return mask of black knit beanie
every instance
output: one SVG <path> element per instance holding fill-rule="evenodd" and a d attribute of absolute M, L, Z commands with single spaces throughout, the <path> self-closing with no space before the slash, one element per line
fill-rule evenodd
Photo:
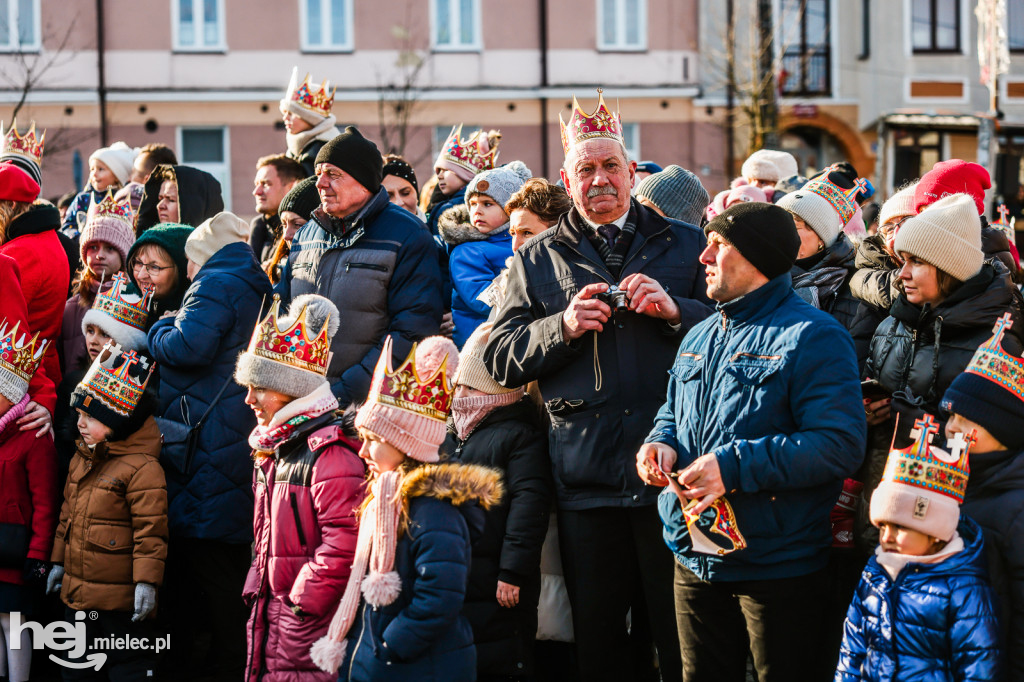
<path fill-rule="evenodd" d="M 279 206 L 278 214 L 288 211 L 297 214 L 307 221 L 313 211 L 320 206 L 321 200 L 316 186 L 317 178 L 313 176 L 299 181 L 283 198 Z"/>
<path fill-rule="evenodd" d="M 383 159 L 376 145 L 362 136 L 358 129 L 349 125 L 343 133 L 335 137 L 324 145 L 318 153 L 315 161 L 316 165 L 329 163 L 339 168 L 350 175 L 370 192 L 376 194 L 380 189 L 383 176 Z"/>
<path fill-rule="evenodd" d="M 704 228 L 705 233 L 716 232 L 736 248 L 759 271 L 770 279 L 787 272 L 793 267 L 800 245 L 800 241 L 791 213 L 773 204 L 758 202 L 743 202 L 733 206 L 711 220 Z"/>
<path fill-rule="evenodd" d="M 419 188 L 415 173 L 411 165 L 403 159 L 396 156 L 392 155 L 387 158 L 383 168 L 382 178 L 391 175 L 406 180 L 413 186 L 415 192 L 419 194 Z"/>

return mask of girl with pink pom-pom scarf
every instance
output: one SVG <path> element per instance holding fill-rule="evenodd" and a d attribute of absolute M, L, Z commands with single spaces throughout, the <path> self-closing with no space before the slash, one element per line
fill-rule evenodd
<path fill-rule="evenodd" d="M 358 411 L 355 424 L 363 441 L 359 454 L 366 462 L 371 476 L 370 490 L 362 509 L 354 562 L 349 581 L 326 635 L 311 646 L 311 658 L 318 667 L 345 680 L 442 680 L 453 682 L 476 680 L 476 657 L 470 625 L 461 614 L 469 571 L 471 540 L 483 531 L 484 511 L 499 504 L 503 492 L 499 472 L 479 466 L 439 462 L 438 449 L 444 439 L 454 389 L 450 380 L 458 364 L 458 350 L 447 337 L 430 337 L 417 345 L 397 369 L 393 369 L 391 337 L 387 339 L 378 362 L 366 403 Z"/>

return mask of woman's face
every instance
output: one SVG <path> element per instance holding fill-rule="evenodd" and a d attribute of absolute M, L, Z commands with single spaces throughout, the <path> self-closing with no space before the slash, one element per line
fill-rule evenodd
<path fill-rule="evenodd" d="M 299 229 L 309 221 L 300 215 L 291 211 L 283 211 L 280 215 L 283 232 L 283 236 L 286 242 L 290 243 L 293 238 Z"/>
<path fill-rule="evenodd" d="M 509 216 L 509 227 L 512 238 L 512 244 L 513 252 L 517 250 L 528 240 L 546 230 L 551 226 L 530 210 L 523 208 L 513 209 Z"/>
<path fill-rule="evenodd" d="M 101 192 L 106 190 L 114 185 L 118 183 L 117 178 L 105 163 L 97 159 L 92 159 L 89 164 L 90 170 L 89 182 L 94 189 Z"/>
<path fill-rule="evenodd" d="M 160 222 L 169 222 L 176 223 L 180 221 L 180 217 L 178 201 L 178 189 L 175 181 L 171 180 L 164 180 L 161 185 L 158 196 L 157 213 Z"/>
<path fill-rule="evenodd" d="M 93 241 L 86 245 L 85 251 L 85 261 L 88 268 L 97 278 L 108 280 L 116 273 L 123 269 L 123 263 L 119 252 L 107 242 Z"/>
<path fill-rule="evenodd" d="M 167 252 L 163 249 L 154 245 L 148 245 L 139 250 L 134 256 L 131 265 L 133 275 L 141 288 L 151 288 L 154 292 L 154 298 L 158 300 L 172 294 L 177 284 L 177 271 L 175 265 Z"/>
<path fill-rule="evenodd" d="M 286 129 L 289 133 L 296 134 L 312 129 L 312 126 L 305 120 L 289 111 L 282 111 L 282 118 Z"/>
<path fill-rule="evenodd" d="M 810 257 L 823 248 L 823 242 L 804 220 L 794 215 L 794 221 L 800 241 L 800 246 L 797 256 L 798 260 Z"/>
<path fill-rule="evenodd" d="M 906 252 L 901 252 L 900 256 L 904 259 L 904 264 L 899 273 L 906 297 L 910 303 L 921 306 L 927 303 L 935 306 L 944 299 L 940 292 L 936 267 Z"/>
<path fill-rule="evenodd" d="M 405 459 L 405 455 L 396 448 L 368 430 L 360 429 L 360 436 L 363 442 L 358 455 L 367 462 L 368 469 L 374 476 L 397 469 Z"/>
<path fill-rule="evenodd" d="M 268 425 L 276 413 L 285 405 L 293 400 L 293 398 L 277 391 L 260 387 L 248 386 L 245 402 L 254 412 L 259 425 L 264 426 Z"/>
<path fill-rule="evenodd" d="M 111 338 L 99 327 L 93 324 L 88 324 L 85 329 L 85 338 L 87 351 L 91 360 L 94 360 L 99 354 L 104 346 Z"/>
<path fill-rule="evenodd" d="M 417 202 L 418 198 L 415 190 L 412 184 L 408 181 L 402 178 L 392 175 L 388 175 L 383 178 L 382 183 L 388 193 L 390 202 L 405 209 L 414 214 L 417 214 Z"/>

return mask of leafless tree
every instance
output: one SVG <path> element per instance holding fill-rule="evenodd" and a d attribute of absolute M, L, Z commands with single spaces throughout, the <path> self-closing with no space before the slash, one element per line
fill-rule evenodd
<path fill-rule="evenodd" d="M 378 122 L 380 139 L 385 153 L 393 153 L 405 156 L 410 134 L 410 124 L 420 101 L 420 78 L 429 61 L 430 55 L 428 50 L 422 48 L 409 27 L 411 23 L 411 3 L 406 6 L 405 23 L 391 27 L 391 33 L 399 47 L 398 55 L 391 72 L 386 78 L 378 72 Z M 414 165 L 422 159 L 406 159 Z"/>

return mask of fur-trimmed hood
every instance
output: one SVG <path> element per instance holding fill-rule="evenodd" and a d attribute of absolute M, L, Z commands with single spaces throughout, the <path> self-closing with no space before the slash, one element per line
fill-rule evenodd
<path fill-rule="evenodd" d="M 493 235 L 501 232 L 500 228 L 490 233 L 481 233 L 470 223 L 469 207 L 465 204 L 459 204 L 444 211 L 440 216 L 438 222 L 438 230 L 440 235 L 451 248 L 464 243 L 476 241 L 484 241 Z"/>
<path fill-rule="evenodd" d="M 491 468 L 475 465 L 448 462 L 437 464 L 430 464 L 419 466 L 404 477 L 400 495 L 406 500 L 411 498 L 424 496 L 446 501 L 457 507 L 474 501 L 487 511 L 500 504 L 505 493 L 501 473 Z"/>

